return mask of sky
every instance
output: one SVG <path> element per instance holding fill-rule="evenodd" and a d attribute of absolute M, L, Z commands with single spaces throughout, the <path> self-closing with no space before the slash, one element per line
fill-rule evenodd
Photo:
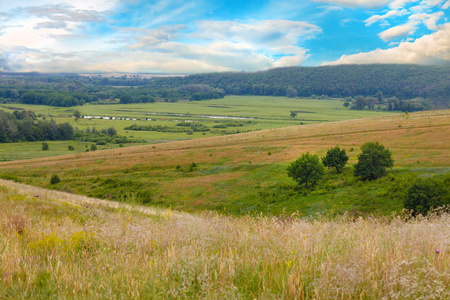
<path fill-rule="evenodd" d="M 259 71 L 277 67 L 385 63 L 440 65 L 450 65 L 450 0 L 238 0 L 191 1 L 171 0 L 0 0 L 0 71 L 17 72 L 32 72 L 106 73 L 110 72 L 133 73 L 169 73 L 186 74 L 229 71 Z"/>

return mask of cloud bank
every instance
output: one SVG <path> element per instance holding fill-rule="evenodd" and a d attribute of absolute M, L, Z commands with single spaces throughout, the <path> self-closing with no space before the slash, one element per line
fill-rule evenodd
<path fill-rule="evenodd" d="M 398 63 L 421 64 L 441 64 L 450 65 L 450 23 L 446 23 L 441 29 L 436 32 L 417 39 L 413 42 L 402 42 L 396 47 L 384 50 L 380 49 L 364 53 L 360 53 L 352 55 L 344 55 L 339 59 L 333 62 L 324 63 L 324 65 L 353 64 L 384 63 Z"/>
<path fill-rule="evenodd" d="M 0 71 L 79 72 L 125 72 L 190 73 L 220 71 L 254 71 L 277 67 L 305 65 L 319 65 L 326 61 L 330 64 L 351 63 L 400 63 L 449 64 L 449 42 L 448 16 L 450 0 L 307 0 L 303 1 L 285 0 L 250 0 L 243 2 L 226 1 L 138 0 L 16 0 L 3 3 L 0 9 Z"/>

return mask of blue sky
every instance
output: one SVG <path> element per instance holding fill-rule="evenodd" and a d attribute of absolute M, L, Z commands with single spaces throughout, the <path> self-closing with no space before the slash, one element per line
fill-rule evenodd
<path fill-rule="evenodd" d="M 450 65 L 450 0 L 313 0 L 299 1 L 277 0 L 217 1 L 143 0 L 0 0 L 0 71 L 22 71 L 91 73 L 102 72 L 155 73 L 191 73 L 225 71 L 255 71 L 278 67 L 376 63 L 404 63 Z"/>

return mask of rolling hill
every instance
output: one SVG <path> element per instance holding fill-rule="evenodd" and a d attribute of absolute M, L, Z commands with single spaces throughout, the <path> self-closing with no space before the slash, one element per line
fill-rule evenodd
<path fill-rule="evenodd" d="M 392 211 L 401 211 L 401 199 L 397 196 L 410 173 L 416 173 L 422 176 L 447 173 L 450 165 L 450 110 L 396 115 L 290 127 L 218 137 L 178 142 L 75 154 L 42 159 L 5 162 L 0 162 L 0 177 L 34 185 L 101 198 L 125 202 L 134 202 L 167 207 L 188 211 L 211 209 L 232 214 L 245 214 L 253 212 L 260 212 L 277 214 L 297 211 L 305 215 L 332 212 L 341 213 L 347 211 L 388 214 Z M 366 141 L 378 141 L 392 150 L 396 162 L 389 178 L 374 182 L 359 182 L 351 176 L 351 167 L 346 167 L 342 176 L 329 171 L 322 185 L 312 191 L 299 188 L 286 174 L 286 165 L 306 151 L 324 155 L 327 149 L 335 145 L 343 147 L 350 156 L 350 164 L 355 163 L 360 146 Z M 50 178 L 53 173 L 62 178 L 60 183 L 51 186 Z"/>

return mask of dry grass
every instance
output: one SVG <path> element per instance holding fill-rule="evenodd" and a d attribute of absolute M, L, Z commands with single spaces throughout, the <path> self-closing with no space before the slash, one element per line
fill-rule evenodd
<path fill-rule="evenodd" d="M 350 220 L 349 218 L 304 220 L 292 218 L 245 217 L 241 218 L 225 217 L 212 213 L 193 215 L 127 205 L 45 190 L 0 180 L 0 221 L 2 225 L 0 233 L 0 298 L 41 298 L 112 299 L 117 298 L 142 299 L 164 298 L 189 299 L 440 299 L 450 299 L 450 215 L 444 214 L 406 221 L 399 217 Z"/>
<path fill-rule="evenodd" d="M 291 161 L 298 157 L 300 153 L 308 151 L 315 152 L 320 152 L 334 145 L 339 145 L 347 149 L 353 148 L 357 150 L 365 141 L 378 141 L 393 151 L 397 166 L 407 166 L 419 162 L 423 165 L 430 166 L 450 166 L 450 110 L 411 113 L 407 118 L 404 114 L 396 115 L 290 127 L 239 134 L 163 144 L 117 149 L 22 161 L 1 162 L 0 167 L 4 169 L 15 169 L 25 167 L 32 169 L 44 168 L 61 169 L 73 169 L 84 168 L 107 172 L 114 170 L 128 168 L 136 164 L 140 164 L 150 167 L 170 167 L 193 161 L 203 163 L 215 163 L 219 161 L 225 161 L 229 164 L 245 163 L 249 161 L 256 163 L 277 163 Z M 350 162 L 355 162 L 357 151 L 350 153 Z M 277 149 L 269 157 L 266 151 L 271 148 Z M 103 164 L 95 164 L 100 160 L 104 160 Z"/>

